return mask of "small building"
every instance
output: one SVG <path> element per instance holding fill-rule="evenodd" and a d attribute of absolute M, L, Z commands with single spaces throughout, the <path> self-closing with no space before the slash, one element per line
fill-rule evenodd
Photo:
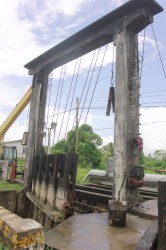
<path fill-rule="evenodd" d="M 5 146 L 10 146 L 8 147 L 15 146 L 17 149 L 17 156 L 23 158 L 25 158 L 26 148 L 26 146 L 22 145 L 22 139 L 19 140 L 7 141 L 3 143 Z"/>

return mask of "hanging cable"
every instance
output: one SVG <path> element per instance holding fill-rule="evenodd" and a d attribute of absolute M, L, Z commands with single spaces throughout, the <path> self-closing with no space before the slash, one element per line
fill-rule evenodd
<path fill-rule="evenodd" d="M 61 123 L 60 129 L 58 137 L 58 140 L 56 141 L 59 141 L 60 136 L 62 128 L 63 122 L 64 122 L 64 118 L 65 114 L 67 111 L 66 111 L 69 99 L 72 87 L 74 79 L 74 77 L 76 70 L 78 62 L 78 58 L 77 57 L 76 63 L 74 69 L 74 71 L 70 86 L 68 94 L 66 103 L 65 107 L 65 111 L 63 113 L 63 117 Z"/>
<path fill-rule="evenodd" d="M 80 99 L 79 98 L 78 110 L 79 108 L 81 103 L 84 93 L 86 85 L 88 81 L 89 76 L 92 66 L 96 51 L 96 49 L 93 54 L 91 62 L 89 68 L 86 78 L 83 88 Z M 74 125 L 76 120 L 76 115 L 73 122 L 72 131 L 74 129 Z"/>
<path fill-rule="evenodd" d="M 151 23 L 151 26 L 153 34 L 155 41 L 159 56 L 160 60 L 164 75 L 164 76 L 166 80 L 166 74 L 164 66 L 161 55 L 157 41 L 153 26 Z"/>
<path fill-rule="evenodd" d="M 109 89 L 109 94 L 108 99 L 106 112 L 106 116 L 110 116 L 111 106 L 112 106 L 113 113 L 115 113 L 115 94 L 114 79 L 114 45 L 112 42 L 113 48 L 113 54 L 112 63 L 111 78 L 111 85 Z"/>
<path fill-rule="evenodd" d="M 56 120 L 55 124 L 56 122 L 56 127 L 57 125 L 59 114 L 59 112 L 61 100 L 63 88 L 64 81 L 66 68 L 66 63 L 65 66 L 64 64 L 62 68 L 63 70 L 63 74 L 62 72 L 63 77 L 62 75 L 61 87 L 59 99 L 58 107 Z M 56 128 L 54 130 L 53 142 L 53 146 L 55 141 L 55 136 Z"/>
<path fill-rule="evenodd" d="M 55 100 L 54 108 L 53 113 L 52 122 L 53 122 L 55 114 L 55 111 L 57 103 L 59 92 L 62 79 L 63 67 L 62 67 L 60 75 L 59 83 L 58 84 L 58 88 Z"/>
<path fill-rule="evenodd" d="M 142 78 L 142 73 L 144 58 L 145 49 L 145 45 L 146 31 L 146 24 L 145 27 L 144 32 L 143 45 L 142 54 L 141 59 L 142 57 L 141 63 L 140 74 L 139 79 L 140 77 L 140 83 Z"/>
<path fill-rule="evenodd" d="M 90 102 L 88 110 L 86 116 L 84 124 L 86 123 L 89 112 L 91 105 L 92 101 L 96 88 L 100 74 L 101 70 L 104 60 L 105 56 L 108 46 L 108 43 L 105 48 L 104 54 L 102 60 L 99 71 L 97 77 L 95 85 L 93 91 Z"/>
<path fill-rule="evenodd" d="M 72 98 L 70 106 L 70 110 L 71 111 L 73 103 L 75 92 L 78 78 L 80 67 L 82 59 L 82 57 L 81 57 L 79 62 L 77 75 L 76 76 L 75 85 L 74 86 Z M 68 120 L 67 121 L 65 133 L 65 137 L 66 137 L 68 128 L 69 121 L 71 113 L 71 112 L 69 112 Z"/>
<path fill-rule="evenodd" d="M 47 89 L 47 103 L 48 101 L 47 108 L 47 116 L 45 116 L 46 122 L 46 127 L 48 123 L 49 110 L 50 104 L 51 95 L 52 83 L 52 76 L 50 79 L 50 75 L 53 73 L 51 72 L 48 78 Z M 45 146 L 46 142 L 46 135 L 43 143 Z M 47 134 L 47 129 L 46 132 Z"/>
<path fill-rule="evenodd" d="M 99 47 L 98 51 L 94 65 L 91 75 L 91 76 L 88 87 L 86 93 L 85 98 L 83 104 L 83 108 L 81 109 L 81 113 L 79 119 L 79 125 L 80 123 L 80 122 L 82 115 L 85 105 L 85 102 L 87 98 L 90 87 L 92 80 L 93 75 L 95 70 L 95 68 L 98 58 L 100 50 L 100 49 Z"/>
<path fill-rule="evenodd" d="M 46 124 L 48 124 L 48 118 L 50 107 L 51 94 L 52 86 L 53 72 L 51 72 L 48 79 L 48 102 L 47 109 L 48 107 L 47 112 L 47 119 Z"/>
<path fill-rule="evenodd" d="M 26 121 L 25 132 L 28 130 L 28 124 L 30 112 L 30 104 L 29 102 L 27 115 Z"/>
<path fill-rule="evenodd" d="M 59 93 L 61 83 L 62 79 L 63 71 L 63 65 L 60 73 L 60 77 L 58 85 L 58 88 L 55 101 L 53 113 L 52 119 L 52 123 L 53 123 L 55 115 L 55 112 L 57 104 Z M 54 129 L 53 142 L 53 144 L 54 146 L 55 136 L 56 129 Z"/>

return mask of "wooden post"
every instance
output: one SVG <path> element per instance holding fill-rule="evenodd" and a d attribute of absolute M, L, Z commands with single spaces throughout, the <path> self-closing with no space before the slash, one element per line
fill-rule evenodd
<path fill-rule="evenodd" d="M 127 184 L 129 173 L 132 167 L 138 166 L 139 155 L 136 155 L 136 151 L 133 145 L 133 139 L 139 135 L 139 84 L 138 57 L 138 39 L 137 35 L 130 28 L 124 27 L 123 31 L 118 34 L 114 37 L 116 48 L 116 75 L 115 98 L 115 123 L 114 146 L 114 180 L 115 182 L 114 199 L 118 201 L 127 201 L 127 206 L 129 207 L 136 204 L 138 200 L 138 188 L 130 189 Z"/>
<path fill-rule="evenodd" d="M 162 178 L 164 179 L 158 182 L 158 250 L 165 250 L 166 248 L 166 178 Z"/>
<path fill-rule="evenodd" d="M 27 190 L 30 191 L 31 187 L 32 174 L 33 156 L 34 154 L 41 153 L 43 149 L 43 136 L 44 126 L 45 112 L 46 98 L 47 88 L 48 76 L 49 75 L 44 72 L 38 72 L 40 73 L 33 75 L 32 92 L 31 102 L 30 115 L 29 121 L 28 136 L 27 144 L 26 161 L 24 175 L 24 185 L 27 186 Z"/>

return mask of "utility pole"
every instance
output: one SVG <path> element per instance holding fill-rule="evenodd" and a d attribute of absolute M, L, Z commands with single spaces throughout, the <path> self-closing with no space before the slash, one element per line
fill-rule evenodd
<path fill-rule="evenodd" d="M 76 101 L 76 133 L 75 148 L 75 154 L 77 154 L 78 150 L 78 130 L 79 126 L 78 117 L 78 113 L 79 103 L 79 99 L 77 96 Z"/>

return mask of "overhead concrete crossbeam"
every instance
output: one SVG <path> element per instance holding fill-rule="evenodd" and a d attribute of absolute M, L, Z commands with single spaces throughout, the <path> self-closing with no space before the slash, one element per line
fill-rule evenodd
<path fill-rule="evenodd" d="M 152 0 L 131 0 L 104 16 L 70 37 L 52 48 L 36 58 L 25 65 L 25 68 L 29 69 L 29 74 L 34 74 L 38 72 L 43 69 L 50 72 L 54 69 L 85 54 L 106 44 L 113 41 L 113 35 L 117 33 L 123 29 L 124 19 L 125 18 L 132 29 L 137 33 L 139 32 L 152 22 L 153 15 L 155 15 L 162 11 L 163 9 L 156 1 Z"/>

